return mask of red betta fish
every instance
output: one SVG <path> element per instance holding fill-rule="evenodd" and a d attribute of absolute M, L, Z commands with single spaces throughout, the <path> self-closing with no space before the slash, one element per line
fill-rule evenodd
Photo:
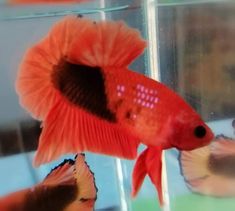
<path fill-rule="evenodd" d="M 180 161 L 182 169 L 182 173 L 188 186 L 193 192 L 219 197 L 228 197 L 235 196 L 235 171 L 234 167 L 235 161 L 235 140 L 227 137 L 220 137 L 213 141 L 211 145 L 207 146 L 187 152 L 185 151 L 181 152 Z"/>
<path fill-rule="evenodd" d="M 129 159 L 135 159 L 137 155 L 137 148 L 140 143 L 146 144 L 147 148 L 138 158 L 133 175 L 133 196 L 137 193 L 147 173 L 158 190 L 160 200 L 162 204 L 161 171 L 161 156 L 162 150 L 174 147 L 178 149 L 190 150 L 208 144 L 213 137 L 211 131 L 196 112 L 179 96 L 163 84 L 148 78 L 127 68 L 132 61 L 144 51 L 146 43 L 141 37 L 138 31 L 129 27 L 121 21 L 105 21 L 95 22 L 89 19 L 79 18 L 69 16 L 55 25 L 46 37 L 27 52 L 20 69 L 16 85 L 21 104 L 37 118 L 43 120 L 43 128 L 35 160 L 35 166 L 55 159 L 63 154 L 87 151 Z"/>
<path fill-rule="evenodd" d="M 19 191 L 6 196 L 0 199 L 0 210 L 3 211 L 93 211 L 95 202 L 97 197 L 97 189 L 94 180 L 94 176 L 85 161 L 85 155 L 79 154 L 75 161 L 70 159 L 65 161 L 51 171 L 51 173 L 40 183 L 34 187 Z"/>

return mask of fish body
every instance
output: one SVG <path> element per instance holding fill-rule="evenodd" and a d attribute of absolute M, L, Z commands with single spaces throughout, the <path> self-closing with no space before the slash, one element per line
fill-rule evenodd
<path fill-rule="evenodd" d="M 47 210 L 66 211 L 75 211 L 79 210 L 84 211 L 91 211 L 93 210 L 96 198 L 97 189 L 94 182 L 94 178 L 93 174 L 90 170 L 85 161 L 84 155 L 78 155 L 75 160 L 66 160 L 58 166 L 52 170 L 50 174 L 40 183 L 33 187 L 10 194 L 1 198 L 0 199 L 0 211 L 43 211 Z"/>
<path fill-rule="evenodd" d="M 43 40 L 28 51 L 23 61 L 17 80 L 16 87 L 21 103 L 34 117 L 43 121 L 43 128 L 35 160 L 35 165 L 39 165 L 57 158 L 62 154 L 89 151 L 134 160 L 137 156 L 137 148 L 141 142 L 148 147 L 138 159 L 133 174 L 133 196 L 137 193 L 145 175 L 148 174 L 158 189 L 160 199 L 162 199 L 161 186 L 161 150 L 173 147 L 179 149 L 190 150 L 208 144 L 213 137 L 213 133 L 200 117 L 181 97 L 164 85 L 145 76 L 128 69 L 128 65 L 141 54 L 146 46 L 146 42 L 142 39 L 138 31 L 130 28 L 122 22 L 106 21 L 97 22 L 87 19 L 70 16 L 57 23 Z M 153 157 L 156 162 L 157 166 L 151 161 Z M 144 176 L 137 173 L 142 171 Z"/>
<path fill-rule="evenodd" d="M 121 125 L 128 130 L 129 133 L 138 138 L 142 144 L 149 146 L 160 146 L 165 149 L 173 147 L 188 150 L 198 147 L 199 142 L 203 145 L 208 143 L 209 136 L 201 137 L 200 141 L 185 141 L 191 136 L 197 138 L 194 129 L 195 131 L 196 126 L 201 126 L 205 128 L 205 132 L 210 130 L 195 111 L 179 96 L 165 85 L 128 69 L 114 70 L 107 69 L 105 73 L 105 85 L 108 98 L 108 106 L 115 115 L 117 123 Z"/>
<path fill-rule="evenodd" d="M 235 172 L 234 168 L 235 158 L 235 140 L 227 137 L 219 137 L 214 140 L 211 145 L 206 146 L 192 151 L 182 151 L 180 157 L 180 162 L 182 171 L 182 175 L 184 176 L 187 186 L 194 192 L 206 195 L 214 196 L 219 197 L 230 197 L 235 196 L 235 192 L 234 188 L 235 182 Z"/>

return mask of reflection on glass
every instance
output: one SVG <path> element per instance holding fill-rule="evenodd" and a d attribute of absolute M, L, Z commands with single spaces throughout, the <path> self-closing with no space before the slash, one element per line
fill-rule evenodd
<path fill-rule="evenodd" d="M 235 46 L 233 40 L 235 33 L 234 23 L 235 19 L 235 3 L 210 3 L 212 4 L 183 5 L 177 6 L 159 7 L 160 39 L 160 46 L 163 50 L 161 56 L 161 68 L 167 71 L 163 76 L 163 80 L 178 91 L 202 113 L 205 119 L 217 119 L 229 117 L 235 115 L 234 88 L 235 90 L 234 76 L 235 64 L 234 60 L 235 52 Z"/>

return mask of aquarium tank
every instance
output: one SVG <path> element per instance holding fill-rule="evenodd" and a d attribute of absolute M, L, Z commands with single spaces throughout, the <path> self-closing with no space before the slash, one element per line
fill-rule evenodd
<path fill-rule="evenodd" d="M 36 120 L 20 106 L 18 97 L 15 90 L 15 83 L 19 66 L 26 51 L 45 36 L 53 25 L 65 16 L 70 14 L 79 15 L 96 20 L 122 20 L 129 26 L 139 30 L 143 38 L 147 40 L 147 47 L 144 53 L 130 65 L 131 69 L 163 83 L 175 91 L 183 98 L 200 114 L 216 135 L 222 135 L 232 140 L 235 138 L 234 122 L 235 112 L 235 1 L 221 0 L 95 0 L 61 3 L 49 3 L 45 1 L 37 4 L 33 3 L 19 4 L 20 0 L 16 1 L 0 0 L 0 197 L 22 189 L 31 187 L 43 180 L 50 170 L 66 158 L 73 158 L 74 154 L 68 155 L 35 169 L 32 164 L 41 131 L 41 122 Z M 215 197 L 210 194 L 199 193 L 192 190 L 184 177 L 180 160 L 180 151 L 175 149 L 165 150 L 163 155 L 162 178 L 164 206 L 159 205 L 156 190 L 147 176 L 145 179 L 144 184 L 136 198 L 131 198 L 131 175 L 135 161 L 86 152 L 86 160 L 94 174 L 98 193 L 95 205 L 95 211 L 155 211 L 159 210 L 170 211 L 208 211 L 235 210 L 235 203 L 234 196 Z M 143 150 L 144 146 L 140 146 L 139 153 Z M 235 160 L 231 169 L 235 166 Z M 230 180 L 235 180 L 234 176 Z"/>

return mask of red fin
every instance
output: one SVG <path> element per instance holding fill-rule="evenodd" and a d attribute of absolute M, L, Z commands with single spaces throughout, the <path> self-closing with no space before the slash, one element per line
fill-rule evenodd
<path fill-rule="evenodd" d="M 142 153 L 138 159 L 134 169 L 133 176 L 133 195 L 136 195 L 139 189 L 143 182 L 145 174 L 146 171 L 152 182 L 156 188 L 158 192 L 158 194 L 159 202 L 161 206 L 163 205 L 162 184 L 162 163 L 161 159 L 162 153 L 162 149 L 157 147 L 149 147 Z"/>
<path fill-rule="evenodd" d="M 137 159 L 137 160 L 134 167 L 132 175 L 132 197 L 135 197 L 139 191 L 143 183 L 145 177 L 147 173 L 146 164 L 146 157 L 148 152 L 148 148 L 144 150 Z"/>
<path fill-rule="evenodd" d="M 128 65 L 137 57 L 143 52 L 146 46 L 146 42 L 142 39 L 140 34 L 137 30 L 129 28 L 125 23 L 121 21 L 117 22 L 109 21 L 108 20 L 95 23 L 91 21 L 84 30 L 81 30 L 77 37 L 76 42 L 73 43 L 73 47 L 69 56 L 72 61 L 77 64 L 84 64 L 89 66 L 114 67 L 124 67 Z"/>
<path fill-rule="evenodd" d="M 16 92 L 18 93 L 20 100 L 20 104 L 30 112 L 34 117 L 38 119 L 43 120 L 49 111 L 56 101 L 56 91 L 51 82 L 51 75 L 54 70 L 54 67 L 58 64 L 61 59 L 67 56 L 71 44 L 78 30 L 80 30 L 85 27 L 88 20 L 86 19 L 78 18 L 75 16 L 68 16 L 63 19 L 54 25 L 50 32 L 44 39 L 34 46 L 28 50 L 24 58 L 19 71 L 16 82 Z"/>
<path fill-rule="evenodd" d="M 163 201 L 162 186 L 162 149 L 156 147 L 152 148 L 153 147 L 149 148 L 149 152 L 146 159 L 146 163 L 148 172 L 148 174 L 152 182 L 155 186 L 158 192 L 158 196 L 161 207 L 163 205 Z"/>
<path fill-rule="evenodd" d="M 139 143 L 138 139 L 130 135 L 118 124 L 109 122 L 93 115 L 86 111 L 67 102 L 66 99 L 61 98 L 57 104 L 52 108 L 43 125 L 43 130 L 39 141 L 39 145 L 34 164 L 37 166 L 43 163 L 51 161 L 66 153 L 76 153 L 85 151 L 89 151 L 129 159 L 135 159 L 137 152 L 137 148 Z"/>

